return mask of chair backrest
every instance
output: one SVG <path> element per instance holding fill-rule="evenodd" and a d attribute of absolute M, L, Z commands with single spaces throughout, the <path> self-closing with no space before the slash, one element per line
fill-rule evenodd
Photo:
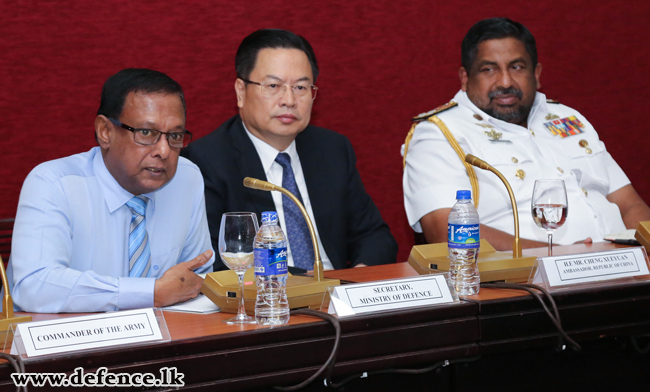
<path fill-rule="evenodd" d="M 14 219 L 0 219 L 0 255 L 6 266 L 11 252 L 11 243 L 13 231 Z"/>
<path fill-rule="evenodd" d="M 414 239 L 415 245 L 421 245 L 428 244 L 428 243 L 425 237 L 424 233 L 419 233 L 414 231 Z"/>

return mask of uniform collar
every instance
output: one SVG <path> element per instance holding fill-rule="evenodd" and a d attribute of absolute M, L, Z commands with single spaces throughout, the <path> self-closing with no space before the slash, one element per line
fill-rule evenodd
<path fill-rule="evenodd" d="M 500 120 L 490 116 L 476 106 L 468 97 L 465 91 L 460 90 L 454 98 L 454 101 L 468 108 L 476 115 L 480 116 L 483 120 L 483 121 L 500 129 L 513 132 L 520 132 L 527 129 L 526 128 Z M 529 115 L 527 123 L 529 125 L 534 122 L 535 117 L 543 113 L 547 113 L 546 102 L 546 96 L 542 93 L 536 91 L 535 99 Z"/>

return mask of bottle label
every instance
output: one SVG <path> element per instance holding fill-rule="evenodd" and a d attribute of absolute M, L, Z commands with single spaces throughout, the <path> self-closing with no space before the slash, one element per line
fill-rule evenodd
<path fill-rule="evenodd" d="M 281 248 L 269 249 L 254 249 L 254 269 L 255 275 L 261 276 L 280 275 L 288 274 L 287 251 L 286 246 Z"/>
<path fill-rule="evenodd" d="M 448 248 L 459 248 L 463 249 L 478 248 L 480 247 L 480 233 L 479 224 L 461 225 L 463 224 L 449 224 L 448 225 Z"/>

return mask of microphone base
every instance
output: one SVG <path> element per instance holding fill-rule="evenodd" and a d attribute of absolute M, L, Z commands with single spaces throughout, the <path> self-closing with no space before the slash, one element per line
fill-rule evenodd
<path fill-rule="evenodd" d="M 650 221 L 639 222 L 635 235 L 636 240 L 643 246 L 645 247 L 646 251 L 650 255 Z"/>
<path fill-rule="evenodd" d="M 32 321 L 32 317 L 25 315 L 15 315 L 13 309 L 13 298 L 9 295 L 2 295 L 2 310 L 0 313 L 0 332 L 8 331 L 11 324 L 15 323 L 19 323 Z M 2 262 L 2 258 L 0 258 L 0 263 Z M 0 268 L 2 265 L 0 264 Z"/>
<path fill-rule="evenodd" d="M 289 274 L 286 289 L 290 309 L 305 308 L 320 309 L 323 301 L 324 295 L 328 288 L 340 285 L 340 279 L 325 279 L 317 282 L 312 276 L 296 276 Z M 222 312 L 237 313 L 241 294 L 237 276 L 234 271 L 228 270 L 226 271 L 213 272 L 206 275 L 201 291 L 205 295 L 220 308 Z M 249 269 L 245 275 L 244 299 L 246 311 L 249 315 L 254 315 L 254 311 L 257 292 L 257 287 L 255 283 L 253 269 Z"/>
<path fill-rule="evenodd" d="M 513 258 L 512 251 L 504 252 L 496 251 L 486 240 L 481 240 L 479 255 L 477 262 L 479 270 L 481 282 L 503 281 L 508 282 L 527 282 L 536 259 L 534 256 L 530 257 Z M 448 272 L 450 267 L 450 261 L 448 257 L 448 250 L 447 243 L 436 243 L 438 244 L 417 245 L 413 247 L 408 260 L 409 264 L 421 275 L 435 273 Z"/>
<path fill-rule="evenodd" d="M 32 321 L 32 317 L 31 316 L 27 316 L 17 315 L 19 316 L 15 316 L 8 318 L 0 318 L 0 332 L 8 331 L 11 324 L 17 323 L 28 322 Z"/>

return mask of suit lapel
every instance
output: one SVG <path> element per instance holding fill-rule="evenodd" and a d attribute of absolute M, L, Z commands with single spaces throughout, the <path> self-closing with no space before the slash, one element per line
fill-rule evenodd
<path fill-rule="evenodd" d="M 330 242 L 328 233 L 332 230 L 329 214 L 331 207 L 328 203 L 331 201 L 330 192 L 330 185 L 331 173 L 328 174 L 326 170 L 327 162 L 327 156 L 326 151 L 313 140 L 310 130 L 311 126 L 308 126 L 305 130 L 298 135 L 296 139 L 296 147 L 300 160 L 315 220 L 323 246 L 329 249 Z"/>
<path fill-rule="evenodd" d="M 250 177 L 266 181 L 267 179 L 260 159 L 252 142 L 246 133 L 241 120 L 238 115 L 234 123 L 231 134 L 232 138 L 233 146 L 239 153 L 236 162 L 240 175 L 240 186 L 243 186 L 243 178 Z M 244 204 L 248 206 L 249 210 L 258 213 L 258 219 L 261 219 L 261 213 L 265 211 L 276 211 L 275 206 L 270 192 L 266 191 L 256 190 L 248 188 L 244 188 L 245 190 L 244 194 L 246 199 Z"/>

